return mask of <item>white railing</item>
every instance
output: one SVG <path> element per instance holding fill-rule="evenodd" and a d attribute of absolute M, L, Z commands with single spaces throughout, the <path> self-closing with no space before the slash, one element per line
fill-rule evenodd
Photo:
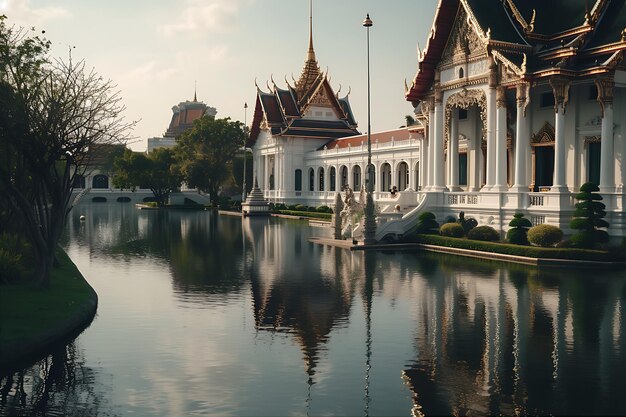
<path fill-rule="evenodd" d="M 447 193 L 446 196 L 448 206 L 469 205 L 478 205 L 480 200 L 480 195 L 477 193 Z"/>
<path fill-rule="evenodd" d="M 529 199 L 529 206 L 544 206 L 545 200 L 545 195 L 530 194 L 528 195 Z"/>

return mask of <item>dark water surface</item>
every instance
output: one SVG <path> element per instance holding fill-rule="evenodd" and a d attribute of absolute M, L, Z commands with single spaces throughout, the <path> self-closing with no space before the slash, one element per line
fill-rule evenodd
<path fill-rule="evenodd" d="M 361 253 L 309 244 L 308 237 L 331 235 L 329 230 L 307 226 L 306 222 L 277 219 L 242 219 L 203 212 L 139 211 L 125 204 L 82 205 L 72 211 L 64 247 L 99 295 L 99 311 L 93 323 L 76 340 L 28 368 L 0 378 L 0 414 L 181 416 L 188 415 L 249 415 L 258 416 L 346 415 L 553 414 L 626 414 L 626 346 L 625 331 L 626 273 L 616 272 L 562 270 L 557 272 L 439 255 L 413 253 Z"/>

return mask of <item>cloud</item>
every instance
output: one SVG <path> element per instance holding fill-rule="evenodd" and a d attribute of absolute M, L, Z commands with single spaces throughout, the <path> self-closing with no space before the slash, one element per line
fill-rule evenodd
<path fill-rule="evenodd" d="M 9 19 L 9 22 L 28 27 L 34 26 L 38 26 L 47 21 L 71 17 L 71 13 L 66 9 L 59 7 L 50 6 L 37 8 L 32 6 L 30 0 L 0 0 L 0 14 L 6 14 Z"/>
<path fill-rule="evenodd" d="M 236 18 L 241 6 L 238 1 L 230 0 L 189 0 L 188 5 L 180 14 L 173 23 L 161 26 L 158 30 L 167 36 L 172 36 L 181 33 L 227 33 L 232 31 L 236 26 Z"/>

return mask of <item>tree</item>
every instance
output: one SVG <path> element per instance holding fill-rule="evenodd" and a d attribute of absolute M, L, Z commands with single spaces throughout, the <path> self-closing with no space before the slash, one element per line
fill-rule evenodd
<path fill-rule="evenodd" d="M 113 180 L 114 186 L 119 188 L 135 190 L 138 186 L 142 188 L 148 188 L 152 191 L 158 206 L 162 207 L 166 203 L 171 192 L 180 187 L 182 181 L 182 177 L 175 168 L 174 150 L 166 148 L 158 148 L 147 154 L 139 153 L 126 149 L 123 155 L 114 161 L 115 173 Z"/>
<path fill-rule="evenodd" d="M 181 135 L 178 139 L 178 143 L 175 149 L 177 164 L 177 168 L 180 172 L 184 180 L 189 186 L 208 193 L 213 204 L 217 203 L 218 192 L 220 187 L 232 174 L 232 162 L 234 157 L 241 152 L 241 147 L 244 142 L 245 136 L 242 123 L 238 121 L 232 122 L 230 118 L 220 119 L 215 119 L 203 117 L 194 121 L 193 127 Z"/>
<path fill-rule="evenodd" d="M 570 238 L 571 245 L 575 247 L 588 248 L 592 248 L 598 244 L 605 243 L 609 240 L 607 231 L 598 228 L 609 228 L 609 223 L 603 219 L 606 215 L 604 204 L 600 202 L 603 197 L 598 193 L 599 187 L 595 184 L 589 182 L 584 184 L 580 187 L 580 191 L 575 198 L 579 201 L 575 206 L 574 218 L 570 224 L 571 229 L 580 230 Z"/>
<path fill-rule="evenodd" d="M 525 218 L 523 213 L 515 213 L 513 218 L 509 224 L 510 228 L 507 233 L 507 239 L 510 243 L 514 244 L 523 245 L 529 245 L 528 236 L 528 230 L 532 227 L 532 223 L 526 218 Z"/>
<path fill-rule="evenodd" d="M 35 283 L 48 287 L 55 253 L 69 211 L 75 176 L 84 174 L 89 161 L 89 148 L 97 144 L 125 142 L 134 123 L 125 123 L 122 114 L 124 110 L 120 96 L 111 81 L 106 81 L 93 70 L 87 70 L 84 61 L 74 62 L 70 54 L 68 61 L 49 58 L 48 53 L 50 43 L 23 30 L 6 26 L 6 16 L 0 16 L 0 105 L 3 115 L 0 119 L 0 194 L 12 215 L 19 221 L 21 230 L 32 247 L 36 260 Z"/>

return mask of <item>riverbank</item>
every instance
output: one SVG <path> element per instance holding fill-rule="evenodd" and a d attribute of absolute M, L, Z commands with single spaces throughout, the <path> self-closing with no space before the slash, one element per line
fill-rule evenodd
<path fill-rule="evenodd" d="M 88 284 L 65 252 L 59 250 L 57 255 L 60 265 L 52 270 L 51 288 L 47 289 L 34 288 L 26 285 L 9 285 L 1 287 L 0 296 L 0 370 L 20 369 L 27 362 L 35 360 L 49 350 L 51 346 L 66 341 L 80 332 L 92 321 L 97 309 L 98 297 L 92 287 Z"/>

